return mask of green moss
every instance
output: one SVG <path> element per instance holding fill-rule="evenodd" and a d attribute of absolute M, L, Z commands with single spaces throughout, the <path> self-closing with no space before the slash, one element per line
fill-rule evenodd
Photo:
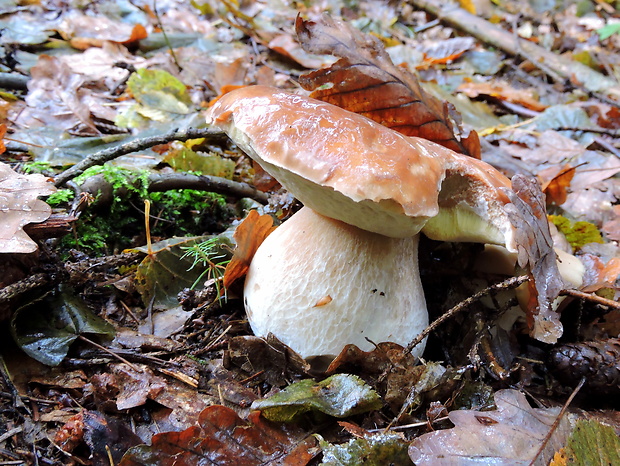
<path fill-rule="evenodd" d="M 156 238 L 168 238 L 176 236 L 198 235 L 208 232 L 220 231 L 225 227 L 224 222 L 231 216 L 224 197 L 218 194 L 194 190 L 177 190 L 153 193 L 148 193 L 148 180 L 149 172 L 144 170 L 131 170 L 108 165 L 89 168 L 75 180 L 78 185 L 90 177 L 100 175 L 112 186 L 114 195 L 110 206 L 92 206 L 83 213 L 75 224 L 75 233 L 63 238 L 62 247 L 66 250 L 77 249 L 92 255 L 106 255 L 118 252 L 129 247 L 144 244 L 144 200 L 151 200 L 151 235 Z M 56 205 L 68 204 L 71 200 L 70 191 L 62 190 L 57 193 Z"/>
<path fill-rule="evenodd" d="M 74 197 L 74 191 L 67 189 L 61 189 L 47 197 L 45 200 L 50 206 L 55 207 L 68 203 L 72 201 Z"/>
<path fill-rule="evenodd" d="M 549 215 L 549 219 L 567 239 L 568 241 L 575 250 L 578 250 L 586 244 L 594 242 L 597 243 L 603 243 L 602 235 L 596 226 L 590 222 L 582 221 L 573 222 L 562 216 Z"/>

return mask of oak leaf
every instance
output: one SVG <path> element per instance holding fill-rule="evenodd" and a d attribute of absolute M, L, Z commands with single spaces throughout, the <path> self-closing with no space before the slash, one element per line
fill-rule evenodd
<path fill-rule="evenodd" d="M 519 266 L 529 271 L 532 278 L 528 283 L 531 298 L 527 304 L 528 325 L 532 336 L 540 341 L 548 343 L 555 343 L 562 334 L 563 330 L 558 314 L 552 307 L 552 303 L 558 296 L 564 285 L 557 266 L 557 257 L 554 249 L 546 213 L 544 196 L 537 181 L 522 175 L 515 175 L 512 179 L 512 190 L 502 188 L 511 202 L 505 206 L 506 213 L 516 232 L 514 240 L 517 250 L 517 259 Z"/>
<path fill-rule="evenodd" d="M 306 21 L 298 17 L 296 21 L 296 29 L 300 43 L 307 52 L 318 54 L 330 53 L 340 59 L 332 66 L 301 75 L 299 81 L 304 89 L 313 91 L 310 96 L 365 116 L 406 135 L 419 137 L 436 142 L 457 152 L 480 158 L 480 145 L 477 133 L 472 130 L 467 138 L 462 137 L 460 129 L 453 124 L 455 112 L 445 103 L 424 92 L 415 76 L 404 68 L 394 65 L 379 39 L 361 32 L 348 24 L 324 16 L 318 21 Z M 455 136 L 455 130 L 461 137 Z"/>
<path fill-rule="evenodd" d="M 45 176 L 38 174 L 25 175 L 16 173 L 9 165 L 0 162 L 0 250 L 4 253 L 31 253 L 37 249 L 37 245 L 23 230 L 24 226 L 31 223 L 39 223 L 45 221 L 51 215 L 51 208 L 44 202 L 38 199 L 39 196 L 49 195 L 55 192 L 56 188 Z"/>

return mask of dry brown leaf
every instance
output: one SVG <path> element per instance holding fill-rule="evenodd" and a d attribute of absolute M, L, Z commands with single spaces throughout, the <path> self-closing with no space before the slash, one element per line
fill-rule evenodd
<path fill-rule="evenodd" d="M 226 268 L 224 276 L 224 285 L 227 289 L 238 279 L 244 276 L 249 268 L 252 259 L 257 249 L 272 231 L 276 228 L 273 224 L 273 219 L 268 215 L 259 215 L 257 211 L 252 210 L 237 228 L 234 234 L 236 245 L 233 257 Z"/>
<path fill-rule="evenodd" d="M 302 47 L 309 52 L 319 54 L 330 53 L 340 59 L 328 68 L 320 69 L 300 76 L 300 83 L 306 90 L 313 90 L 311 96 L 370 118 L 377 122 L 409 136 L 417 136 L 433 141 L 458 152 L 480 158 L 480 146 L 477 133 L 473 130 L 467 138 L 463 138 L 460 129 L 453 124 L 453 111 L 444 103 L 424 92 L 414 75 L 403 68 L 394 65 L 379 39 L 371 35 L 364 34 L 352 26 L 323 15 L 319 21 L 306 21 L 298 17 L 296 23 L 296 30 Z M 461 138 L 455 137 L 455 131 Z"/>
<path fill-rule="evenodd" d="M 9 165 L 0 162 L 0 252 L 5 253 L 31 253 L 37 249 L 37 245 L 23 230 L 24 226 L 31 223 L 39 223 L 45 221 L 51 215 L 51 208 L 44 202 L 38 199 L 39 196 L 49 195 L 55 192 L 56 188 L 45 176 L 37 174 L 27 175 L 19 174 L 12 170 Z"/>
<path fill-rule="evenodd" d="M 292 35 L 288 34 L 280 34 L 272 39 L 269 43 L 269 48 L 274 51 L 294 61 L 304 67 L 310 69 L 316 69 L 321 68 L 327 64 L 331 63 L 334 60 L 326 60 L 326 57 L 318 56 L 304 51 Z"/>
<path fill-rule="evenodd" d="M 466 94 L 469 98 L 474 98 L 480 95 L 484 95 L 524 106 L 535 111 L 541 112 L 547 108 L 544 104 L 540 103 L 533 89 L 517 89 L 510 87 L 507 83 L 499 82 L 465 82 L 456 89 Z"/>
<path fill-rule="evenodd" d="M 443 466 L 459 464 L 487 464 L 511 466 L 522 465 L 546 465 L 558 449 L 562 447 L 571 430 L 570 421 L 563 417 L 540 456 L 535 457 L 544 439 L 550 431 L 560 411 L 560 407 L 543 409 L 532 408 L 523 394 L 515 390 L 499 390 L 494 395 L 497 411 L 456 410 L 449 414 L 450 420 L 455 424 L 454 428 L 432 432 L 421 436 L 414 440 L 409 450 L 410 458 L 419 466 Z"/>
<path fill-rule="evenodd" d="M 415 68 L 417 69 L 425 69 L 438 64 L 447 64 L 453 62 L 462 56 L 466 52 L 474 47 L 475 43 L 474 39 L 470 37 L 459 37 L 438 41 L 433 41 L 431 45 L 426 47 L 423 51 L 424 53 L 424 59 L 422 63 Z"/>
<path fill-rule="evenodd" d="M 620 205 L 613 206 L 613 211 L 614 215 L 612 219 L 608 221 L 603 225 L 602 230 L 605 234 L 608 239 L 615 241 L 620 241 Z"/>
<path fill-rule="evenodd" d="M 528 323 L 532 337 L 540 341 L 548 343 L 555 343 L 562 334 L 562 325 L 559 320 L 559 315 L 552 308 L 552 304 L 564 286 L 557 265 L 557 257 L 554 249 L 546 213 L 544 196 L 536 180 L 522 175 L 515 175 L 512 179 L 512 190 L 504 189 L 511 202 L 505 206 L 506 212 L 516 232 L 514 241 L 517 248 L 519 266 L 529 271 L 533 279 L 528 282 L 530 294 L 530 300 L 527 304 Z"/>

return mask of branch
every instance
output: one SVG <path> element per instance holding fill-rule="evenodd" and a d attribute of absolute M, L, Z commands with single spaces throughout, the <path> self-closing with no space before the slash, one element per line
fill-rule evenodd
<path fill-rule="evenodd" d="M 610 104 L 620 107 L 620 87 L 617 81 L 598 72 L 579 62 L 558 55 L 524 39 L 519 38 L 508 32 L 477 16 L 473 15 L 453 4 L 447 4 L 438 0 L 410 0 L 413 5 L 436 16 L 443 22 L 503 51 L 514 56 L 520 56 L 530 61 L 544 72 L 552 77 L 560 77 L 570 83 L 578 82 L 584 89 Z M 615 100 L 604 97 L 608 96 Z"/>
<path fill-rule="evenodd" d="M 96 165 L 101 165 L 108 161 L 112 160 L 123 155 L 150 148 L 156 145 L 163 144 L 173 141 L 185 141 L 189 139 L 206 138 L 212 138 L 224 134 L 210 129 L 201 129 L 189 128 L 184 130 L 180 130 L 176 129 L 163 135 L 145 138 L 137 139 L 121 145 L 105 149 L 90 155 L 83 160 L 56 176 L 55 180 L 55 184 L 58 188 L 63 185 L 68 181 L 83 173 L 87 169 Z"/>

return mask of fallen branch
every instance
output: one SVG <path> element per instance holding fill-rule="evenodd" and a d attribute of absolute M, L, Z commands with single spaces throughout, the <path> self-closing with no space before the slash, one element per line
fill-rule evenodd
<path fill-rule="evenodd" d="M 453 307 L 438 318 L 425 328 L 406 348 L 406 352 L 410 352 L 428 336 L 433 331 L 447 320 L 463 310 L 484 296 L 495 291 L 513 289 L 530 280 L 530 276 L 524 275 L 522 276 L 512 277 L 508 279 L 490 286 L 478 292 L 472 296 L 462 301 Z"/>
<path fill-rule="evenodd" d="M 433 0 L 411 0 L 411 4 L 436 16 L 443 22 L 472 36 L 483 42 L 500 49 L 511 55 L 523 57 L 547 74 L 557 79 L 557 76 L 573 84 L 577 83 L 589 92 L 616 106 L 620 106 L 620 87 L 617 81 L 602 74 L 579 62 L 560 56 L 533 43 L 508 32 L 477 16 L 470 13 L 454 4 Z M 604 96 L 608 96 L 616 100 L 609 100 Z"/>
<path fill-rule="evenodd" d="M 83 173 L 87 169 L 96 165 L 101 165 L 120 156 L 146 149 L 173 141 L 185 141 L 189 139 L 220 137 L 223 133 L 206 128 L 201 129 L 189 128 L 184 130 L 180 130 L 176 129 L 168 133 L 159 136 L 137 139 L 120 145 L 105 149 L 90 155 L 83 160 L 56 176 L 55 181 L 55 185 L 59 187 L 63 185 L 68 181 Z"/>

